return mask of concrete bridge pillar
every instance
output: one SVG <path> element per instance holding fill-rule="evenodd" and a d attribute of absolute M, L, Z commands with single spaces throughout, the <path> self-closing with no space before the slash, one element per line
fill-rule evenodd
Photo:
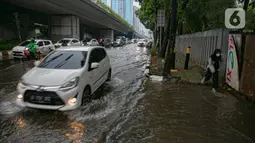
<path fill-rule="evenodd" d="M 57 41 L 63 38 L 75 38 L 80 39 L 80 21 L 79 17 L 72 15 L 52 15 L 50 20 L 51 24 L 50 22 L 51 39 L 54 41 Z"/>
<path fill-rule="evenodd" d="M 100 38 L 110 38 L 108 39 L 114 40 L 114 30 L 100 30 Z"/>

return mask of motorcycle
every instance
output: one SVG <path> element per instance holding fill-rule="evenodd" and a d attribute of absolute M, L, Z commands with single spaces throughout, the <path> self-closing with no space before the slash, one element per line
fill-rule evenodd
<path fill-rule="evenodd" d="M 25 48 L 24 53 L 24 59 L 23 57 L 22 61 L 38 60 L 40 57 L 40 51 L 38 48 L 36 51 L 36 55 L 34 56 L 32 56 L 31 52 L 30 54 L 30 49 L 29 48 Z"/>

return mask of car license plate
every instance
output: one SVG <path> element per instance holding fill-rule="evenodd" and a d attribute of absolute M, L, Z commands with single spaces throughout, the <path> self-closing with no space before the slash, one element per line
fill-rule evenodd
<path fill-rule="evenodd" d="M 30 100 L 34 101 L 47 102 L 51 102 L 51 97 L 47 97 L 46 95 L 46 97 L 40 96 L 36 96 L 32 95 L 30 98 Z"/>

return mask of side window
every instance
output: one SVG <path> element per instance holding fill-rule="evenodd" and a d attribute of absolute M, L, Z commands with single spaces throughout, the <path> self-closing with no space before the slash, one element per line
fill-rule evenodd
<path fill-rule="evenodd" d="M 100 57 L 100 61 L 104 59 L 106 57 L 106 53 L 104 49 L 98 49 Z"/>
<path fill-rule="evenodd" d="M 52 44 L 48 41 L 44 41 L 44 45 L 49 45 Z"/>
<path fill-rule="evenodd" d="M 43 42 L 41 41 L 36 44 L 40 47 L 43 46 Z"/>
<path fill-rule="evenodd" d="M 72 40 L 72 43 L 78 43 L 80 41 L 76 40 Z"/>
<path fill-rule="evenodd" d="M 101 60 L 100 61 L 100 56 L 98 50 L 99 49 L 95 49 L 91 51 L 90 58 L 89 62 L 91 63 L 96 62 L 100 62 Z"/>

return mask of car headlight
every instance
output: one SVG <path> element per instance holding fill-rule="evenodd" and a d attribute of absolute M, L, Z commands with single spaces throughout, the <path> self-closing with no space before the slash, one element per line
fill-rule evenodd
<path fill-rule="evenodd" d="M 21 94 L 17 96 L 17 99 L 23 99 L 23 95 Z"/>
<path fill-rule="evenodd" d="M 23 89 L 27 87 L 27 84 L 26 84 L 21 80 L 18 84 L 19 87 Z"/>
<path fill-rule="evenodd" d="M 78 85 L 79 79 L 77 76 L 76 78 L 74 78 L 71 80 L 62 85 L 60 88 L 61 91 L 66 91 L 74 88 Z"/>

